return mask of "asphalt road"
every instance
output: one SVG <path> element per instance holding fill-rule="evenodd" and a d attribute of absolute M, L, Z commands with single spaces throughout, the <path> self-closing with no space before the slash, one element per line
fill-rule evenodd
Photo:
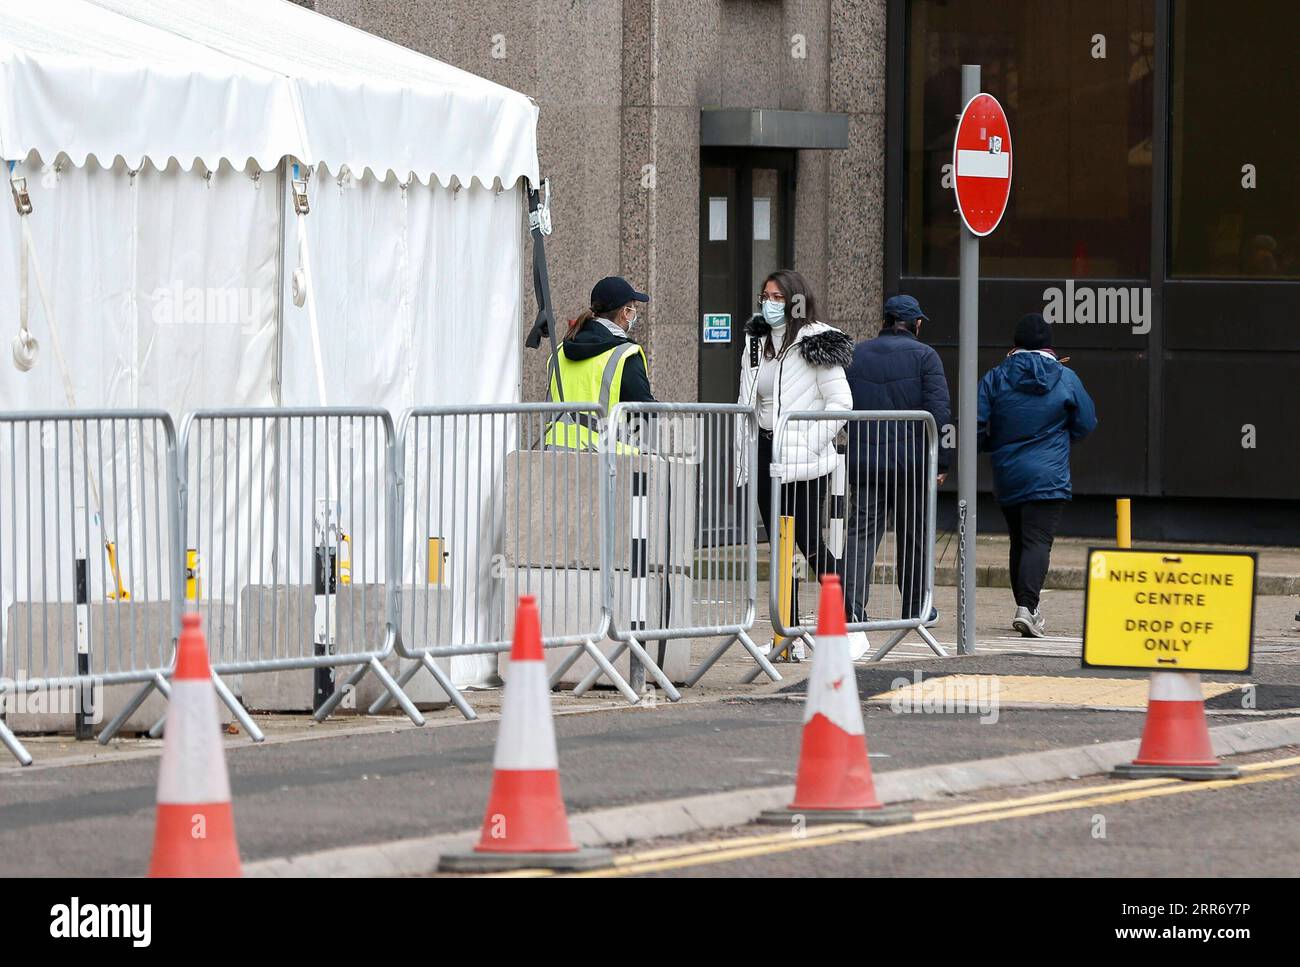
<path fill-rule="evenodd" d="M 392 730 L 355 734 L 305 730 L 302 741 L 226 745 L 241 852 L 246 861 L 473 828 L 482 820 L 498 724 L 488 721 L 415 729 L 394 718 Z M 565 799 L 572 812 L 793 781 L 801 732 L 802 696 L 797 686 L 788 694 L 560 715 L 555 719 Z M 133 875 L 146 868 L 152 839 L 157 757 L 140 755 L 99 764 L 49 764 L 5 771 L 0 786 L 0 875 Z M 898 714 L 886 704 L 866 704 L 864 714 L 874 769 L 881 771 L 1138 738 L 1144 721 L 1141 711 L 1002 707 L 993 721 L 981 713 Z M 1076 658 L 1002 655 L 943 661 L 909 662 L 858 672 L 864 698 L 916 674 L 955 672 L 1069 677 L 1079 672 Z M 1270 683 L 1288 701 L 1300 680 L 1300 665 L 1260 667 L 1253 680 Z M 1233 720 L 1227 715 L 1215 715 L 1213 725 Z"/>
<path fill-rule="evenodd" d="M 666 877 L 885 877 L 988 876 L 1005 877 L 1247 877 L 1300 875 L 1300 826 L 1295 821 L 1295 805 L 1300 794 L 1300 747 L 1226 760 L 1246 764 L 1241 780 L 1208 783 L 1159 780 L 1136 782 L 1089 777 L 1072 782 L 991 791 L 979 796 L 918 807 L 912 824 L 865 830 L 844 826 L 799 837 L 786 830 L 755 826 L 706 837 L 643 844 L 621 852 L 615 875 Z M 1128 898 L 1115 896 L 1133 903 L 1151 902 L 1153 890 L 1134 885 Z M 1231 902 L 1232 888 L 1224 888 L 1213 899 Z"/>
<path fill-rule="evenodd" d="M 449 728 L 416 729 L 260 746 L 227 747 L 240 850 L 246 861 L 356 844 L 474 828 L 481 820 L 489 785 L 496 723 L 485 722 Z M 556 722 L 564 794 L 571 811 L 794 781 L 802 704 L 780 698 L 562 716 Z M 0 875 L 132 875 L 146 869 L 152 838 L 157 758 L 142 758 L 99 764 L 7 771 L 0 786 Z M 1003 709 L 996 724 L 982 724 L 976 714 L 899 715 L 875 705 L 864 712 L 874 766 L 879 771 L 1137 737 L 1143 720 L 1139 713 Z"/>

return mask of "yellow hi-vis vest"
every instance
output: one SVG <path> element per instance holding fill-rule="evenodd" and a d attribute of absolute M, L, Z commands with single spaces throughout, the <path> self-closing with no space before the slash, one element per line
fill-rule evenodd
<path fill-rule="evenodd" d="M 550 400 L 560 402 L 556 377 L 557 371 L 564 390 L 565 402 L 575 404 L 599 402 L 608 418 L 611 408 L 621 400 L 621 384 L 625 363 L 635 353 L 639 353 L 645 363 L 644 349 L 636 343 L 627 342 L 597 356 L 577 361 L 568 360 L 562 345 L 549 360 L 550 384 Z M 547 433 L 545 442 L 548 448 L 595 451 L 600 443 L 595 414 L 577 412 L 561 414 L 553 421 Z"/>

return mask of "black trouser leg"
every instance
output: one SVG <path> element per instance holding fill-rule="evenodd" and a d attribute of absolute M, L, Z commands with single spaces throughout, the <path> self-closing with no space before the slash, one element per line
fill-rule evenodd
<path fill-rule="evenodd" d="M 833 574 L 844 579 L 842 558 L 835 557 L 825 545 L 822 535 L 823 511 L 829 488 L 829 476 L 785 485 L 782 489 L 782 512 L 795 518 L 795 539 L 818 579 L 825 574 Z"/>
<path fill-rule="evenodd" d="M 1008 529 L 1009 563 L 1009 581 L 1017 607 L 1023 606 L 1021 595 L 1019 577 L 1021 557 L 1021 512 L 1023 505 L 1002 505 L 1002 511 L 1006 520 Z"/>
<path fill-rule="evenodd" d="M 889 506 L 888 501 L 889 490 L 884 473 L 876 474 L 869 471 L 864 471 L 855 477 L 852 499 L 852 512 L 846 537 L 845 572 L 846 611 L 852 616 L 865 621 L 870 593 L 875 558 L 887 524 Z"/>
<path fill-rule="evenodd" d="M 928 554 L 926 521 L 928 486 L 919 467 L 911 467 L 909 472 L 899 478 L 899 488 L 894 506 L 895 528 L 898 548 L 897 581 L 902 601 L 902 618 L 917 617 L 921 607 L 925 584 L 924 577 Z"/>
<path fill-rule="evenodd" d="M 1050 555 L 1055 533 L 1062 515 L 1065 502 L 1060 500 L 1032 501 L 1005 510 L 1016 510 L 1017 523 L 1012 538 L 1013 584 L 1017 605 L 1036 611 L 1039 605 L 1042 587 L 1050 564 Z M 1008 512 L 1008 522 L 1010 527 L 1012 517 Z"/>
<path fill-rule="evenodd" d="M 795 541 L 819 579 L 822 574 L 832 573 L 844 579 L 843 561 L 829 552 L 822 539 L 823 506 L 829 487 L 829 476 L 782 486 L 780 513 L 795 517 Z M 770 519 L 772 443 L 770 438 L 761 433 L 758 437 L 758 466 L 757 495 L 760 511 L 773 553 L 773 561 L 779 542 L 779 521 Z M 846 594 L 845 601 L 846 615 L 850 607 L 850 599 Z"/>
<path fill-rule="evenodd" d="M 760 517 L 768 536 L 769 543 L 774 555 L 778 542 L 778 533 L 770 519 L 771 485 L 770 467 L 772 454 L 772 442 L 770 437 L 761 432 L 757 436 L 757 480 L 753 482 L 755 486 Z"/>

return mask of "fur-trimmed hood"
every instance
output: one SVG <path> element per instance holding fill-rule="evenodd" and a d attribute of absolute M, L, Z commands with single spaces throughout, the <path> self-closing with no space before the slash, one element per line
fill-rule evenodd
<path fill-rule="evenodd" d="M 797 346 L 798 352 L 784 351 L 775 364 L 774 398 L 763 405 L 758 425 L 775 429 L 785 414 L 801 411 L 851 410 L 853 397 L 843 369 L 852 363 L 853 345 L 849 336 L 822 322 L 808 321 L 801 327 L 790 348 Z M 773 459 L 782 466 L 783 479 L 788 483 L 814 479 L 829 474 L 839 459 L 833 440 L 843 425 L 843 420 L 803 420 L 787 426 L 781 441 L 781 452 Z M 758 340 L 772 329 L 761 316 L 750 320 L 746 326 L 748 344 L 741 360 L 740 405 L 759 406 L 758 377 L 762 363 L 758 358 Z M 737 432 L 737 484 L 748 481 L 749 424 L 742 420 Z"/>
<path fill-rule="evenodd" d="M 804 325 L 796 336 L 795 343 L 804 361 L 815 368 L 824 369 L 836 366 L 847 368 L 853 361 L 854 343 L 848 335 L 824 323 L 813 321 Z M 771 332 L 771 327 L 759 313 L 750 318 L 745 328 L 746 334 L 757 339 L 766 336 Z"/>

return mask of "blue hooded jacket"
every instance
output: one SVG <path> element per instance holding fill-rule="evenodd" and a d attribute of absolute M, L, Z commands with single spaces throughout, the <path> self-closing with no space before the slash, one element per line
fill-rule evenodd
<path fill-rule="evenodd" d="M 1019 351 L 985 374 L 978 388 L 978 450 L 991 452 L 995 496 L 1002 505 L 1013 505 L 1033 500 L 1071 499 L 1070 450 L 1072 441 L 1082 439 L 1098 425 L 1094 405 L 1076 374 L 1048 355 L 1034 351 Z"/>

